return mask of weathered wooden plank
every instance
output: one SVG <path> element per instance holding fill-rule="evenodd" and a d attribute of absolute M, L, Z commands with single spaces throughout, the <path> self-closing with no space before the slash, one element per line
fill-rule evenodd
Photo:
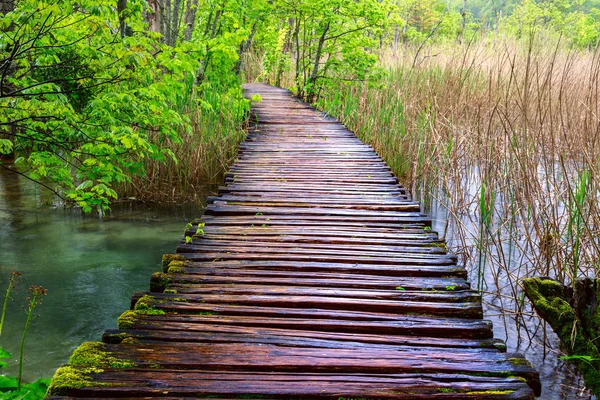
<path fill-rule="evenodd" d="M 383 375 L 367 374 L 353 374 L 305 373 L 299 374 L 263 372 L 259 373 L 215 371 L 193 371 L 145 370 L 135 369 L 108 371 L 101 375 L 92 373 L 88 375 L 91 381 L 98 384 L 86 387 L 71 389 L 67 395 L 97 398 L 101 396 L 125 397 L 166 396 L 205 398 L 230 399 L 229 395 L 244 395 L 248 397 L 264 396 L 269 399 L 294 399 L 313 398 L 337 400 L 341 397 L 347 398 L 400 399 L 428 399 L 432 398 L 455 399 L 533 399 L 533 390 L 516 377 L 481 377 L 464 374 L 387 374 Z M 164 382 L 164 386 L 156 388 L 156 381 Z M 128 386 L 118 385 L 123 382 L 130 382 Z"/>
<path fill-rule="evenodd" d="M 253 260 L 249 259 L 231 260 L 215 260 L 194 262 L 192 257 L 184 269 L 188 273 L 210 274 L 212 270 L 224 271 L 228 269 L 232 271 L 252 269 L 264 270 L 289 271 L 317 272 L 359 274 L 386 276 L 436 277 L 452 277 L 456 276 L 466 278 L 467 274 L 464 268 L 451 263 L 439 265 L 434 263 L 428 264 L 422 261 L 420 265 L 409 260 L 395 259 L 395 265 L 383 265 L 366 262 L 362 263 L 358 262 L 348 263 L 301 261 L 271 260 Z M 189 254 L 181 254 L 185 257 L 189 257 Z"/>
<path fill-rule="evenodd" d="M 168 277 L 169 287 L 183 293 L 188 284 L 201 285 L 207 284 L 216 285 L 244 284 L 257 285 L 326 287 L 339 288 L 375 289 L 386 290 L 417 290 L 456 291 L 470 289 L 470 285 L 465 279 L 459 278 L 402 277 L 391 277 L 387 276 L 337 273 L 302 272 L 289 271 L 239 270 L 231 271 L 227 269 L 220 270 L 216 267 L 201 274 L 172 274 Z"/>
<path fill-rule="evenodd" d="M 311 254 L 316 253 L 327 255 L 351 255 L 371 257 L 392 257 L 415 253 L 428 256 L 427 257 L 447 254 L 446 248 L 430 244 L 425 246 L 417 246 L 408 244 L 392 246 L 391 245 L 345 244 L 294 243 L 263 241 L 256 237 L 250 241 L 233 241 L 211 240 L 196 235 L 192 240 L 187 242 L 184 239 L 178 249 L 179 253 L 216 252 L 244 253 L 249 252 L 255 253 Z"/>

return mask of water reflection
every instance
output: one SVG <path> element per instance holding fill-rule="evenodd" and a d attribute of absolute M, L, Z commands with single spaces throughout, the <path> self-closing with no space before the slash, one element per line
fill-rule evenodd
<path fill-rule="evenodd" d="M 201 214 L 201 207 L 194 205 L 160 208 L 131 203 L 114 206 L 112 212 L 101 219 L 96 216 L 82 215 L 80 211 L 58 207 L 50 193 L 23 178 L 0 168 L 0 292 L 5 292 L 10 271 L 17 270 L 23 274 L 23 281 L 10 304 L 0 345 L 13 353 L 9 373 L 15 374 L 17 351 L 24 319 L 23 310 L 27 289 L 30 285 L 41 285 L 48 289 L 48 295 L 37 310 L 41 316 L 32 322 L 25 353 L 24 379 L 28 381 L 51 376 L 56 368 L 67 361 L 74 348 L 85 341 L 98 340 L 105 329 L 116 327 L 116 319 L 129 305 L 131 295 L 136 291 L 148 290 L 150 274 L 160 269 L 160 255 L 173 251 L 182 235 L 185 224 Z"/>

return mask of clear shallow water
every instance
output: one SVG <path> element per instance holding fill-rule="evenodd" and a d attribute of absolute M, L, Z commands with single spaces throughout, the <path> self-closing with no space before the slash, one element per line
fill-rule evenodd
<path fill-rule="evenodd" d="M 72 350 L 83 342 L 99 340 L 103 331 L 115 327 L 118 316 L 129 307 L 131 295 L 136 291 L 148 291 L 151 273 L 161 270 L 161 254 L 174 252 L 187 223 L 201 214 L 201 207 L 194 205 L 185 207 L 159 208 L 130 203 L 113 206 L 113 211 L 103 218 L 83 214 L 78 210 L 52 206 L 52 196 L 29 181 L 0 169 L 0 293 L 3 299 L 11 270 L 23 274 L 22 283 L 12 297 L 0 341 L 0 345 L 13 354 L 8 374 L 16 374 L 17 368 L 16 359 L 25 318 L 23 308 L 29 285 L 40 285 L 49 290 L 36 312 L 40 317 L 34 320 L 27 337 L 24 367 L 24 380 L 29 381 L 42 377 L 50 377 L 59 366 L 67 362 Z"/>

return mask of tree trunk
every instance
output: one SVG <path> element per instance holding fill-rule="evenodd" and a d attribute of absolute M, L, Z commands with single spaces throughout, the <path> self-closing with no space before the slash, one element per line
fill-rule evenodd
<path fill-rule="evenodd" d="M 14 5 L 14 0 L 0 0 L 0 14 L 5 14 L 14 10 L 15 4 Z"/>
<path fill-rule="evenodd" d="M 405 18 L 405 22 L 402 29 L 402 38 L 403 44 L 406 39 L 406 33 L 408 28 L 409 22 L 409 16 L 411 16 L 407 13 Z"/>
<path fill-rule="evenodd" d="M 313 69 L 309 78 L 308 83 L 309 88 L 307 92 L 307 102 L 311 103 L 315 101 L 316 87 L 316 83 L 318 76 L 319 67 L 321 59 L 323 47 L 325 42 L 326 36 L 330 26 L 330 21 L 328 21 L 324 27 L 322 35 L 320 36 L 314 62 Z"/>
<path fill-rule="evenodd" d="M 148 4 L 150 9 L 146 14 L 146 19 L 148 23 L 150 30 L 154 32 L 162 32 L 161 25 L 161 6 L 158 0 L 148 0 Z"/>
<path fill-rule="evenodd" d="M 217 32 L 218 28 L 218 24 L 223 11 L 222 7 L 215 12 L 214 19 L 211 25 L 211 20 L 207 21 L 207 26 L 206 26 L 204 42 L 206 43 L 214 38 Z M 207 50 L 207 53 L 201 61 L 196 76 L 195 84 L 198 85 L 204 80 L 204 76 L 210 59 L 210 55 Z M 208 44 L 205 44 L 205 48 L 208 49 Z"/>
<path fill-rule="evenodd" d="M 466 23 L 466 0 L 463 0 L 463 4 L 461 14 L 462 18 L 461 27 L 461 40 L 460 38 L 461 43 L 464 42 L 465 37 Z"/>
<path fill-rule="evenodd" d="M 396 25 L 394 35 L 394 42 L 393 51 L 394 55 L 397 55 L 398 51 L 399 37 L 399 25 Z"/>
<path fill-rule="evenodd" d="M 119 21 L 119 30 L 121 34 L 122 38 L 126 36 L 126 31 L 125 12 L 127 5 L 127 0 L 117 0 L 117 10 Z"/>
<path fill-rule="evenodd" d="M 185 18 L 184 23 L 185 21 L 185 28 L 184 41 L 191 41 L 193 33 L 195 24 L 197 10 L 198 8 L 198 0 L 188 0 L 186 9 Z"/>
<path fill-rule="evenodd" d="M 258 21 L 255 21 L 252 27 L 251 33 L 247 39 L 240 44 L 238 56 L 239 56 L 238 60 L 236 63 L 236 74 L 239 76 L 243 67 L 243 56 L 248 50 L 251 46 L 253 41 L 253 38 L 256 32 Z"/>
<path fill-rule="evenodd" d="M 170 45 L 173 47 L 176 47 L 179 34 L 180 20 L 180 16 L 181 0 L 174 0 L 173 7 L 172 27 L 171 32 L 171 38 Z"/>
<path fill-rule="evenodd" d="M 170 44 L 171 42 L 172 23 L 171 18 L 172 14 L 171 13 L 171 0 L 164 0 L 163 13 L 162 17 L 164 17 L 164 29 L 163 34 L 165 44 Z"/>
<path fill-rule="evenodd" d="M 600 335 L 599 281 L 588 278 L 575 280 L 572 287 L 568 287 L 548 277 L 528 278 L 522 280 L 525 293 L 542 319 L 548 322 L 561 341 L 563 349 L 572 357 L 571 361 L 580 369 L 587 387 L 597 394 L 600 394 L 600 345 L 597 340 Z"/>

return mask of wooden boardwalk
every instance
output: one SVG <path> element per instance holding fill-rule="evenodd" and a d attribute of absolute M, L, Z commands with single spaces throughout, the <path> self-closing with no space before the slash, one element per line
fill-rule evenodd
<path fill-rule="evenodd" d="M 132 309 L 121 316 L 118 329 L 105 332 L 102 342 L 85 344 L 74 352 L 69 364 L 58 371 L 50 393 L 53 398 L 84 397 L 114 398 L 118 397 L 300 399 L 442 398 L 447 399 L 529 399 L 540 393 L 539 375 L 521 355 L 504 353 L 502 342 L 493 339 L 491 322 L 483 320 L 480 296 L 470 288 L 466 273 L 430 228 L 430 223 L 378 155 L 341 124 L 292 97 L 288 91 L 254 83 L 246 86 L 247 95 L 260 94 L 263 101 L 253 107 L 254 114 L 248 136 L 219 196 L 211 199 L 204 216 L 187 230 L 192 243 L 181 242 L 176 254 L 163 258 L 164 272 L 153 275 L 150 293 L 133 295 Z"/>

